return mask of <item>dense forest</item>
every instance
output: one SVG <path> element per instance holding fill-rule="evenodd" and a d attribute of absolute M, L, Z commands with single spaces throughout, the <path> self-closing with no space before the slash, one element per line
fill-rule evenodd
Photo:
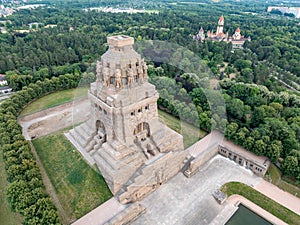
<path fill-rule="evenodd" d="M 268 155 L 275 162 L 280 158 L 286 159 L 290 152 L 299 151 L 299 115 L 297 109 L 299 101 L 300 57 L 299 20 L 266 13 L 267 5 L 247 0 L 237 10 L 235 2 L 213 3 L 209 1 L 187 3 L 178 1 L 171 4 L 167 1 L 160 1 L 161 6 L 158 13 L 109 13 L 87 9 L 95 6 L 130 7 L 140 8 L 140 3 L 130 1 L 121 3 L 116 1 L 108 2 L 80 1 L 68 4 L 64 1 L 43 2 L 53 7 L 41 7 L 34 10 L 22 10 L 7 18 L 10 22 L 5 24 L 8 33 L 0 35 L 1 40 L 0 59 L 0 73 L 6 73 L 9 84 L 16 92 L 29 84 L 65 74 L 82 74 L 88 80 L 92 79 L 96 61 L 107 49 L 106 39 L 108 35 L 123 33 L 134 37 L 137 43 L 137 49 L 154 68 L 149 70 L 151 80 L 160 90 L 160 107 L 173 114 L 206 130 L 214 128 L 225 130 L 226 120 L 237 124 L 239 128 L 248 129 L 247 135 L 269 123 L 266 119 L 277 115 L 282 126 L 289 130 L 291 145 L 276 142 L 282 151 L 274 153 L 268 148 L 260 153 Z M 252 38 L 251 42 L 246 41 L 243 50 L 233 50 L 231 43 L 206 41 L 202 43 L 194 41 L 192 37 L 201 26 L 205 31 L 216 29 L 217 22 L 222 13 L 225 18 L 225 30 L 232 34 L 236 28 L 240 27 L 242 34 Z M 216 95 L 209 91 L 208 79 L 213 78 L 222 80 L 221 85 L 228 118 L 224 117 L 225 109 L 219 106 L 220 102 L 212 103 L 207 94 Z M 172 52 L 170 46 L 159 53 L 145 47 L 139 48 L 138 43 L 146 40 L 156 40 L 183 46 L 186 51 Z M 268 133 L 270 141 L 265 140 L 266 146 L 275 145 L 272 141 L 279 140 L 273 133 Z M 172 65 L 160 58 L 172 56 L 176 62 Z M 264 87 L 273 97 L 268 97 L 258 91 Z M 29 30 L 28 23 L 39 22 L 38 26 Z M 145 9 L 150 8 L 149 1 L 144 1 Z M 249 95 L 248 98 L 240 97 L 244 91 Z M 256 88 L 252 87 L 250 92 L 248 84 L 257 84 Z M 202 69 L 195 66 L 201 60 Z M 232 83 L 226 80 L 233 74 Z M 24 33 L 18 31 L 23 29 L 31 31 Z M 299 178 L 299 168 L 294 175 Z M 238 85 L 238 91 L 231 91 Z M 226 135 L 234 141 L 233 135 Z M 282 109 L 273 109 L 275 105 Z M 189 49 L 193 53 L 186 53 Z M 46 25 L 55 25 L 50 28 Z M 248 149 L 257 152 L 248 146 Z"/>
<path fill-rule="evenodd" d="M 17 92 L 0 106 L 0 141 L 9 181 L 7 193 L 14 210 L 24 215 L 27 224 L 49 224 L 58 222 L 55 210 L 41 183 L 32 179 L 33 176 L 40 178 L 39 171 L 29 150 L 29 146 L 22 136 L 20 128 L 16 121 L 18 114 L 27 103 L 50 92 L 92 82 L 95 78 L 95 61 L 107 50 L 106 36 L 123 33 L 135 38 L 137 51 L 145 57 L 149 65 L 149 81 L 155 84 L 160 94 L 158 102 L 160 108 L 204 130 L 218 129 L 224 132 L 226 137 L 258 155 L 267 155 L 271 161 L 279 166 L 285 175 L 300 182 L 300 85 L 300 53 L 299 20 L 289 17 L 266 13 L 266 4 L 260 1 L 226 2 L 219 3 L 206 0 L 199 2 L 162 1 L 158 4 L 154 1 L 71 1 L 63 1 L 46 0 L 37 2 L 47 5 L 33 10 L 21 10 L 8 17 L 2 19 L 8 22 L 0 24 L 8 32 L 0 34 L 0 73 L 6 74 L 10 86 Z M 246 42 L 243 49 L 233 49 L 231 43 L 206 41 L 202 43 L 192 39 L 201 26 L 205 30 L 215 30 L 220 14 L 225 16 L 225 30 L 233 34 L 236 28 L 240 27 L 242 34 L 251 38 L 251 42 Z M 107 13 L 87 8 L 99 6 L 128 7 L 149 9 L 158 11 L 132 14 L 124 13 Z M 18 197 L 25 194 L 30 197 L 28 202 L 19 202 Z M 157 41 L 159 50 L 148 44 L 147 40 Z M 29 29 L 29 23 L 39 22 L 38 26 Z M 216 81 L 219 85 L 211 87 L 211 80 Z M 35 195 L 40 196 L 43 201 L 36 201 Z M 31 206 L 37 207 L 35 212 L 30 211 Z"/>

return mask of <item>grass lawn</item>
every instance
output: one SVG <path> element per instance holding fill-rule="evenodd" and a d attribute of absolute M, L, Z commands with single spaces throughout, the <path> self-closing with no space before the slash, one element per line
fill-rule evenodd
<path fill-rule="evenodd" d="M 3 225 L 21 225 L 22 223 L 22 217 L 18 214 L 11 211 L 5 195 L 5 189 L 7 184 L 6 180 L 5 167 L 4 169 L 3 155 L 1 151 L 0 153 L 0 224 Z"/>
<path fill-rule="evenodd" d="M 207 134 L 206 132 L 192 125 L 182 121 L 175 117 L 167 113 L 160 110 L 159 111 L 158 110 L 160 122 L 161 121 L 169 127 L 176 131 L 177 132 L 183 135 L 184 141 L 184 147 L 186 148 L 190 146 L 202 138 Z"/>
<path fill-rule="evenodd" d="M 277 186 L 281 189 L 292 194 L 293 195 L 297 195 L 295 196 L 300 197 L 300 188 L 288 182 L 287 182 L 281 178 L 282 175 L 280 170 L 273 164 L 271 164 L 269 169 L 266 175 L 266 178 L 269 179 L 271 178 L 271 180 L 270 180 L 273 184 Z"/>
<path fill-rule="evenodd" d="M 102 176 L 88 165 L 84 160 L 80 154 L 65 137 L 62 131 L 34 140 L 33 143 L 40 158 L 54 187 L 62 205 L 63 205 L 64 209 L 70 217 L 69 220 L 71 221 L 79 218 L 98 206 L 105 201 L 109 199 L 112 195 Z"/>
<path fill-rule="evenodd" d="M 222 186 L 222 191 L 226 193 L 228 197 L 229 196 L 236 194 L 240 195 L 246 198 L 254 203 L 272 214 L 287 223 L 291 225 L 299 225 L 300 217 L 300 216 L 288 209 L 276 202 L 245 184 L 237 182 L 231 182 Z"/>
<path fill-rule="evenodd" d="M 49 108 L 60 105 L 61 104 L 72 101 L 74 99 L 83 97 L 87 96 L 87 91 L 88 93 L 89 88 L 87 85 L 86 87 L 82 87 L 73 89 L 68 89 L 56 92 L 50 94 L 40 98 L 33 102 L 29 105 L 21 112 L 20 116 L 22 116 L 43 110 Z"/>
<path fill-rule="evenodd" d="M 272 162 L 266 174 L 267 180 L 268 178 L 270 182 L 271 180 L 271 183 L 277 186 L 280 183 L 281 179 L 281 172 Z"/>
<path fill-rule="evenodd" d="M 281 181 L 277 186 L 281 189 L 294 195 L 298 197 L 299 199 L 300 197 L 300 188 L 297 187 L 283 180 L 281 180 Z"/>

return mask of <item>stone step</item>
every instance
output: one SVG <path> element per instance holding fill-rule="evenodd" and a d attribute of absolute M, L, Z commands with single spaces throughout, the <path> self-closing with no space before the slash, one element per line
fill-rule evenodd
<path fill-rule="evenodd" d="M 92 156 L 94 156 L 96 153 L 98 151 L 93 149 L 88 153 Z"/>
<path fill-rule="evenodd" d="M 144 158 L 142 154 L 134 152 L 136 153 L 133 153 L 125 157 L 122 161 L 123 162 L 126 164 L 131 165 L 135 166 L 133 167 L 138 167 L 143 164 L 144 160 Z"/>
<path fill-rule="evenodd" d="M 88 144 L 86 147 L 86 151 L 89 152 L 92 150 L 93 150 L 94 146 L 95 146 L 96 142 L 93 138 Z"/>
<path fill-rule="evenodd" d="M 101 146 L 102 148 L 103 143 L 99 142 L 100 143 L 96 143 L 93 148 L 93 151 L 97 151 L 100 150 Z"/>
<path fill-rule="evenodd" d="M 92 128 L 94 124 L 93 125 L 94 121 L 91 119 L 90 119 L 86 121 L 86 125 L 91 128 Z"/>
<path fill-rule="evenodd" d="M 108 163 L 113 170 L 117 170 L 120 169 L 120 162 L 117 161 L 108 154 L 106 150 L 102 149 L 99 151 L 97 151 L 97 154 Z"/>
<path fill-rule="evenodd" d="M 75 130 L 79 136 L 80 135 L 84 140 L 86 140 L 87 143 L 89 141 L 94 137 L 92 136 L 87 133 L 86 132 L 82 127 L 75 127 Z"/>
<path fill-rule="evenodd" d="M 122 157 L 121 153 L 115 150 L 111 145 L 107 143 L 103 143 L 102 146 L 102 150 L 100 151 L 104 150 L 113 158 L 117 160 L 120 160 Z"/>
<path fill-rule="evenodd" d="M 167 151 L 171 149 L 176 149 L 176 147 L 179 143 L 178 138 L 177 140 L 178 136 L 177 135 L 172 132 L 172 133 L 170 132 L 169 134 L 165 136 L 165 138 L 160 141 L 160 143 L 159 147 L 161 152 L 163 152 Z M 157 140 L 157 138 L 153 137 L 153 138 Z"/>
<path fill-rule="evenodd" d="M 110 164 L 100 156 L 98 154 L 94 154 L 93 157 L 96 163 L 100 169 L 101 173 L 105 173 L 103 171 L 104 169 L 106 174 L 107 174 L 112 177 L 112 176 L 114 172 L 114 168 L 112 168 Z"/>
<path fill-rule="evenodd" d="M 74 129 L 70 129 L 72 130 L 69 130 L 69 133 L 71 137 L 75 140 L 74 137 L 74 133 L 75 133 Z"/>
<path fill-rule="evenodd" d="M 124 145 L 117 141 L 116 141 L 112 143 L 112 147 L 116 146 L 117 147 L 113 149 L 117 149 L 115 151 L 120 153 L 122 157 L 124 157 L 129 154 L 133 151 L 135 150 L 130 147 L 131 146 Z"/>
<path fill-rule="evenodd" d="M 96 137 L 92 137 L 91 139 L 87 144 L 85 148 L 87 152 L 91 151 L 91 149 L 92 151 L 96 143 L 95 138 Z"/>
<path fill-rule="evenodd" d="M 91 126 L 88 126 L 90 125 L 86 122 L 82 124 L 82 129 L 84 129 L 86 133 L 90 136 L 94 136 L 96 132 L 96 130 L 95 132 Z"/>
<path fill-rule="evenodd" d="M 89 142 L 86 148 L 88 152 L 89 151 L 96 151 L 99 149 L 94 147 L 99 143 L 99 137 L 98 139 L 97 135 L 94 135 L 93 137 Z"/>
<path fill-rule="evenodd" d="M 86 141 L 73 129 L 69 132 L 73 138 L 80 146 L 84 148 L 86 146 L 84 146 L 86 143 Z"/>

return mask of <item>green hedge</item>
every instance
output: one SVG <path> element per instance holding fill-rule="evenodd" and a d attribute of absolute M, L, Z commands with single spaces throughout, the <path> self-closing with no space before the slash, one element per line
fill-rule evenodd
<path fill-rule="evenodd" d="M 29 144 L 22 135 L 22 129 L 17 121 L 17 117 L 23 108 L 34 99 L 39 98 L 47 93 L 63 89 L 77 87 L 81 77 L 79 74 L 67 74 L 61 76 L 32 83 L 25 87 L 20 91 L 16 93 L 9 99 L 3 102 L 0 106 L 0 145 L 4 160 L 8 183 L 6 190 L 7 197 L 13 211 L 20 213 L 24 218 L 24 225 L 30 225 L 41 224 L 45 225 L 50 224 L 60 224 L 57 212 L 57 210 L 46 192 L 42 179 L 40 171 L 31 152 Z"/>

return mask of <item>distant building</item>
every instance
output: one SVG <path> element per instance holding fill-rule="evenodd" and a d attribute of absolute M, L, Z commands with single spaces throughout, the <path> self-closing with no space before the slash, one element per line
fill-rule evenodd
<path fill-rule="evenodd" d="M 292 14 L 296 17 L 294 18 L 300 18 L 300 7 L 288 7 L 278 6 L 280 7 L 276 6 L 269 6 L 267 10 L 267 12 L 271 12 L 273 10 L 277 10 L 281 12 L 283 14 L 287 13 L 288 14 Z"/>
<path fill-rule="evenodd" d="M 199 31 L 194 37 L 195 40 L 199 41 L 200 40 L 202 42 L 206 41 L 205 40 L 205 36 L 203 28 L 201 27 L 199 30 Z"/>
<path fill-rule="evenodd" d="M 0 86 L 4 86 L 8 84 L 6 79 L 5 75 L 0 75 Z"/>
<path fill-rule="evenodd" d="M 6 79 L 5 75 L 0 75 L 0 95 L 10 93 L 12 92 L 12 88 L 9 87 Z"/>
<path fill-rule="evenodd" d="M 8 32 L 7 31 L 5 27 L 0 27 L 0 32 L 4 34 Z"/>
<path fill-rule="evenodd" d="M 43 27 L 46 28 L 54 28 L 58 26 L 55 24 L 49 24 Z"/>
<path fill-rule="evenodd" d="M 6 17 L 13 14 L 14 10 L 11 8 L 5 7 L 4 5 L 0 5 L 0 16 Z"/>
<path fill-rule="evenodd" d="M 3 94 L 7 94 L 12 92 L 12 88 L 8 86 L 0 86 L 0 95 Z"/>
<path fill-rule="evenodd" d="M 29 26 L 30 29 L 35 29 L 39 28 L 39 26 L 43 23 L 36 22 L 32 22 L 34 23 L 30 23 Z"/>
<path fill-rule="evenodd" d="M 206 38 L 212 40 L 213 42 L 218 41 L 223 41 L 227 43 L 231 42 L 233 46 L 233 48 L 242 48 L 246 40 L 251 41 L 251 38 L 249 37 L 247 38 L 241 35 L 240 30 L 240 28 L 237 28 L 232 36 L 229 36 L 228 32 L 225 33 L 224 30 L 224 16 L 222 15 L 219 20 L 218 23 L 217 30 L 214 34 L 214 32 L 209 30 L 207 33 L 207 37 L 205 37 L 204 31 L 202 27 L 201 27 L 199 31 L 194 37 L 195 40 L 203 42 Z"/>

